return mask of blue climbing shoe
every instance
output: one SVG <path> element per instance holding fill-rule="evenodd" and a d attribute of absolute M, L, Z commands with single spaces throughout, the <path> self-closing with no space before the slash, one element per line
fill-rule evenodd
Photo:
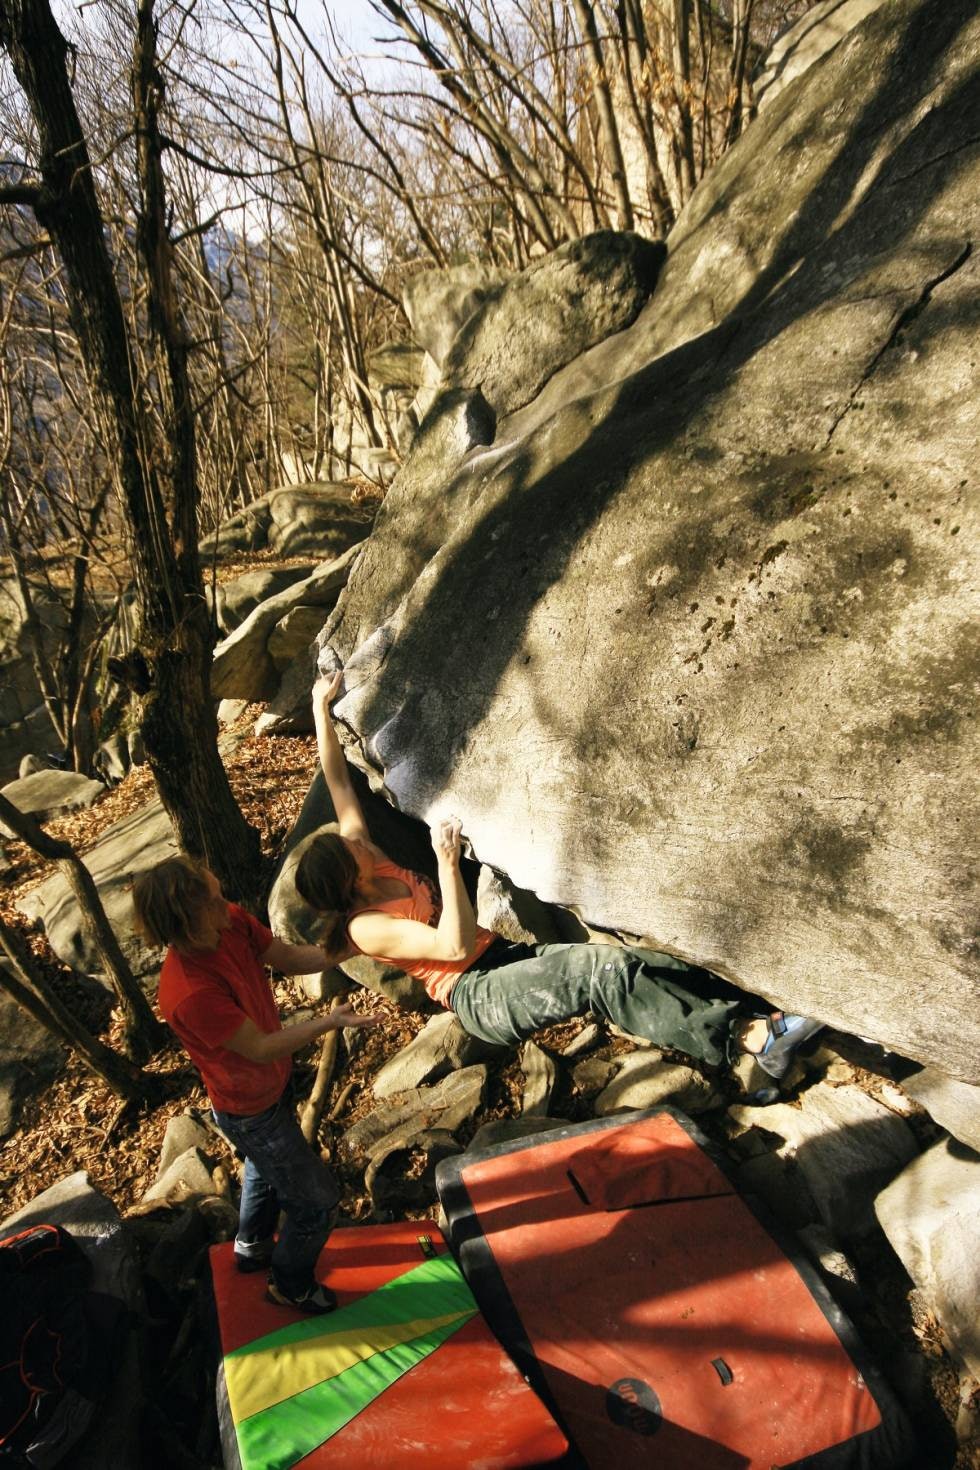
<path fill-rule="evenodd" d="M 756 1062 L 769 1075 L 779 1081 L 785 1076 L 799 1047 L 823 1029 L 825 1023 L 802 1016 L 777 1013 L 767 1019 L 768 1036 L 761 1051 L 753 1054 Z"/>

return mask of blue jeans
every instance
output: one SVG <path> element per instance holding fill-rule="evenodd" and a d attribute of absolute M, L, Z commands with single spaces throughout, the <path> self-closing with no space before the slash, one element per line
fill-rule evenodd
<path fill-rule="evenodd" d="M 300 1296 L 315 1285 L 314 1267 L 332 1227 L 340 1193 L 334 1174 L 305 1140 L 296 1118 L 289 1086 L 278 1102 L 259 1114 L 244 1117 L 215 1111 L 213 1115 L 219 1128 L 245 1160 L 238 1232 L 235 1243 L 236 1255 L 259 1257 L 270 1255 L 271 1274 L 277 1286 L 289 1296 Z M 274 1247 L 273 1236 L 281 1209 L 285 1217 Z"/>
<path fill-rule="evenodd" d="M 733 1023 L 739 1009 L 739 993 L 725 980 L 664 953 L 633 947 L 583 943 L 528 945 L 498 939 L 454 985 L 449 1004 L 468 1033 L 492 1044 L 512 1046 L 531 1034 L 589 1010 L 633 1034 L 681 1051 L 714 1068 L 731 1059 L 733 1048 Z"/>

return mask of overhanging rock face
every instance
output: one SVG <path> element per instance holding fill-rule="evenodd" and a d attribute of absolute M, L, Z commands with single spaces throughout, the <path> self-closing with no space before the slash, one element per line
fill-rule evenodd
<path fill-rule="evenodd" d="M 976 604 L 969 599 L 978 517 L 970 486 L 976 450 L 977 15 L 967 0 L 890 0 L 771 106 L 698 190 L 675 230 L 654 296 L 635 322 L 559 370 L 529 404 L 477 435 L 420 436 L 426 464 L 408 457 L 325 637 L 350 667 L 340 711 L 399 805 L 420 817 L 456 811 L 477 856 L 546 899 L 577 906 L 591 922 L 644 936 L 786 1006 L 861 1033 L 972 1081 L 980 1080 L 980 1018 L 976 961 Z"/>

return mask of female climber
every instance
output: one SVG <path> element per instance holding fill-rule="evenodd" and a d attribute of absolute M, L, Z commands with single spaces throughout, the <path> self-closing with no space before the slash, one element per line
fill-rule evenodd
<path fill-rule="evenodd" d="M 431 999 L 454 1012 L 467 1032 L 492 1044 L 508 1045 L 588 1010 L 640 1037 L 684 1052 L 709 1067 L 718 1067 L 739 1051 L 751 1052 L 770 1077 L 782 1078 L 800 1044 L 820 1029 L 820 1022 L 778 1012 L 766 1017 L 740 1019 L 738 992 L 719 977 L 666 954 L 642 948 L 586 943 L 531 945 L 511 942 L 478 925 L 460 873 L 460 823 L 441 820 L 431 833 L 437 861 L 438 892 L 428 879 L 396 865 L 372 842 L 328 709 L 341 684 L 342 671 L 319 679 L 313 690 L 313 712 L 321 764 L 336 814 L 339 834 L 318 834 L 305 851 L 295 874 L 299 895 L 325 918 L 324 947 L 340 959 L 357 952 L 398 967 L 421 980 Z"/>

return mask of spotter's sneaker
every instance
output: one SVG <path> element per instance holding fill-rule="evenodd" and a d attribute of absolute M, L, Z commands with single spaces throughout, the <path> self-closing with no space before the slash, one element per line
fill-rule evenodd
<path fill-rule="evenodd" d="M 271 1250 L 260 1254 L 248 1255 L 236 1250 L 234 1254 L 234 1261 L 236 1268 L 239 1272 L 247 1274 L 254 1273 L 264 1270 L 268 1271 L 271 1260 Z"/>
<path fill-rule="evenodd" d="M 283 1291 L 270 1276 L 267 1285 L 266 1296 L 267 1300 L 281 1306 L 312 1314 L 325 1314 L 337 1309 L 337 1300 L 335 1294 L 328 1288 L 318 1283 L 300 1296 L 292 1296 Z"/>

